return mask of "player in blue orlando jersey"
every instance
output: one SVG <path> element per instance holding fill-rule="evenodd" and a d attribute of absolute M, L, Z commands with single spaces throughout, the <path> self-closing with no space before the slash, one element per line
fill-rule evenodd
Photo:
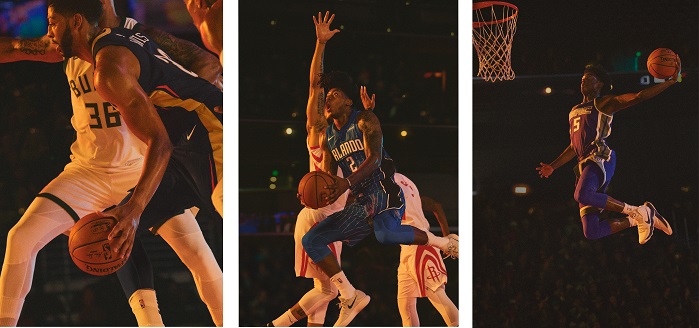
<path fill-rule="evenodd" d="M 341 72 L 333 72 L 321 75 L 321 86 L 327 91 L 324 112 L 326 119 L 332 120 L 321 140 L 321 148 L 323 152 L 323 170 L 330 174 L 335 174 L 339 165 L 345 178 L 336 178 L 334 184 L 328 187 L 329 193 L 326 199 L 327 204 L 331 204 L 349 189 L 356 198 L 354 203 L 331 215 L 307 232 L 301 242 L 309 256 L 331 280 L 339 290 L 341 305 L 340 315 L 334 326 L 347 326 L 352 320 L 370 301 L 370 297 L 363 292 L 354 288 L 347 278 L 327 245 L 335 241 L 342 241 L 352 246 L 359 242 L 373 231 L 378 241 L 387 244 L 415 244 L 436 246 L 450 256 L 458 258 L 458 236 L 439 237 L 414 227 L 401 225 L 401 218 L 405 209 L 402 191 L 394 180 L 395 167 L 393 161 L 383 147 L 383 137 L 379 120 L 373 112 L 354 110 L 352 106 L 353 102 L 348 95 L 355 94 L 356 90 L 348 74 Z"/>
<path fill-rule="evenodd" d="M 537 169 L 542 178 L 547 178 L 558 168 L 577 156 L 576 177 L 576 185 L 574 197 L 579 204 L 581 220 L 585 237 L 589 239 L 596 239 L 607 236 L 633 226 L 638 226 L 639 243 L 644 244 L 651 238 L 655 227 L 670 235 L 672 230 L 668 222 L 661 216 L 649 201 L 640 206 L 633 206 L 612 198 L 605 193 L 608 185 L 614 173 L 616 161 L 616 153 L 606 144 L 606 138 L 610 135 L 613 114 L 621 110 L 656 96 L 677 82 L 680 75 L 679 60 L 677 71 L 669 80 L 635 93 L 616 95 L 607 94 L 611 89 L 611 80 L 608 73 L 599 65 L 590 65 L 586 66 L 581 83 L 582 103 L 574 106 L 569 114 L 570 136 L 571 143 L 551 164 L 541 163 Z M 601 210 L 626 214 L 629 218 L 612 218 L 605 220 L 600 219 Z"/>

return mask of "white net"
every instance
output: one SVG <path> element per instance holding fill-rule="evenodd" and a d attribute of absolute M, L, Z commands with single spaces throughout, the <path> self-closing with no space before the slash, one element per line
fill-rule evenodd
<path fill-rule="evenodd" d="M 493 1 L 473 3 L 473 42 L 479 62 L 478 75 L 486 81 L 493 82 L 500 80 L 513 80 L 515 76 L 511 66 L 511 52 L 513 39 L 516 29 L 517 15 L 518 11 L 517 7 L 509 3 Z"/>

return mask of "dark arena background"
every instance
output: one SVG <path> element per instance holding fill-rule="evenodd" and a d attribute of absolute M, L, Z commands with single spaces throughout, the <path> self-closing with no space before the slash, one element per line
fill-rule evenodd
<path fill-rule="evenodd" d="M 699 10 L 696 0 L 652 2 L 594 1 L 512 1 L 520 10 L 512 50 L 512 67 L 517 76 L 513 81 L 485 82 L 476 75 L 478 64 L 474 49 L 473 70 L 473 272 L 473 327 L 699 327 L 698 216 L 699 102 L 697 76 Z M 540 162 L 551 163 L 569 144 L 568 112 L 583 99 L 579 88 L 584 67 L 588 63 L 602 63 L 611 74 L 614 94 L 635 93 L 656 83 L 647 71 L 646 60 L 651 51 L 661 47 L 671 48 L 680 56 L 685 79 L 654 98 L 615 114 L 608 143 L 617 154 L 617 168 L 607 193 L 614 198 L 636 205 L 650 200 L 672 225 L 674 232 L 670 237 L 657 229 L 648 244 L 639 245 L 636 227 L 594 241 L 584 237 L 576 203 L 573 199 L 574 185 L 573 164 L 569 163 L 557 170 L 547 179 L 540 179 L 535 169 Z M 513 193 L 515 186 L 524 187 L 521 194 Z"/>
<path fill-rule="evenodd" d="M 0 164 L 0 235 L 0 256 L 4 256 L 8 232 L 43 187 L 60 173 L 69 160 L 70 146 L 76 134 L 70 124 L 72 113 L 68 84 L 61 63 L 51 64 L 24 61 L 0 64 Z M 81 272 L 70 258 L 67 248 L 67 236 L 60 235 L 38 252 L 32 287 L 25 301 L 18 326 L 136 326 L 136 321 L 115 275 L 97 277 Z M 146 236 L 143 240 L 155 270 L 155 284 L 163 322 L 168 326 L 213 326 L 208 310 L 199 297 L 191 274 L 161 237 Z M 182 0 L 135 1 L 115 0 L 117 14 L 135 17 L 141 22 L 157 27 L 202 46 L 198 33 L 194 27 Z M 47 33 L 46 1 L 0 1 L 0 36 L 36 37 Z M 205 237 L 221 266 L 223 252 L 221 223 L 200 213 L 198 220 Z"/>
<path fill-rule="evenodd" d="M 430 196 L 443 204 L 452 232 L 458 233 L 458 216 L 464 214 L 457 201 L 459 176 L 458 149 L 458 140 L 457 1 L 385 1 L 381 0 L 309 1 L 272 0 L 268 1 L 241 1 L 239 5 L 240 167 L 240 248 L 239 313 L 241 326 L 260 326 L 275 319 L 297 302 L 313 286 L 312 279 L 295 277 L 293 232 L 296 215 L 302 207 L 296 197 L 297 183 L 310 168 L 306 147 L 305 112 L 308 96 L 310 63 L 316 39 L 312 16 L 327 11 L 337 15 L 330 28 L 342 29 L 327 43 L 324 60 L 325 71 L 340 70 L 350 73 L 358 85 L 366 85 L 368 92 L 376 94 L 376 113 L 382 124 L 385 148 L 396 162 L 397 170 L 414 181 L 422 194 Z M 350 282 L 371 296 L 371 302 L 352 322 L 352 326 L 401 326 L 396 299 L 398 266 L 400 247 L 380 245 L 372 235 L 354 247 L 343 247 L 342 264 Z M 419 299 L 418 306 L 421 324 L 428 326 L 445 326 L 444 321 L 427 299 Z M 446 291 L 458 308 L 459 262 L 447 258 L 446 263 L 449 278 Z M 335 299 L 328 308 L 325 325 L 333 325 L 339 314 Z M 436 219 L 428 215 L 436 234 L 441 235 Z M 296 326 L 306 326 L 306 320 L 301 320 Z"/>

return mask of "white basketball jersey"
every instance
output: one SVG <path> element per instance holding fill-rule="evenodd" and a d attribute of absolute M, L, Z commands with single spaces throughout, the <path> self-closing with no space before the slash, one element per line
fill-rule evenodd
<path fill-rule="evenodd" d="M 323 153 L 319 146 L 314 147 L 310 147 L 307 141 L 307 148 L 309 153 L 310 165 L 310 172 L 315 171 L 322 171 Z M 319 211 L 323 212 L 326 216 L 336 212 L 343 209 L 345 206 L 349 191 L 348 189 L 344 194 L 337 199 L 334 203 L 322 208 L 318 209 Z M 338 167 L 336 175 L 343 178 L 342 170 Z"/>
<path fill-rule="evenodd" d="M 414 226 L 424 231 L 429 230 L 430 225 L 424 214 L 421 203 L 421 199 L 417 188 L 413 182 L 405 176 L 399 173 L 394 173 L 394 181 L 400 186 L 403 191 L 406 205 L 404 217 L 403 216 L 401 224 Z"/>
<path fill-rule="evenodd" d="M 76 57 L 65 60 L 65 70 L 70 88 L 73 111 L 71 123 L 76 132 L 76 139 L 71 146 L 71 160 L 87 167 L 113 169 L 131 168 L 136 164 L 141 164 L 147 145 L 131 133 L 115 107 L 101 97 L 94 87 L 94 70 L 91 64 Z M 124 26 L 130 28 L 135 25 L 135 20 L 127 18 Z"/>

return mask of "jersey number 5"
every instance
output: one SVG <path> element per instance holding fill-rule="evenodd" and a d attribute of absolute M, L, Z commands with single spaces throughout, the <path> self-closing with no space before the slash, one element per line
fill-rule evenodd
<path fill-rule="evenodd" d="M 581 117 L 577 116 L 573 121 L 573 128 L 571 133 L 573 133 L 579 130 L 580 126 L 580 121 Z"/>

